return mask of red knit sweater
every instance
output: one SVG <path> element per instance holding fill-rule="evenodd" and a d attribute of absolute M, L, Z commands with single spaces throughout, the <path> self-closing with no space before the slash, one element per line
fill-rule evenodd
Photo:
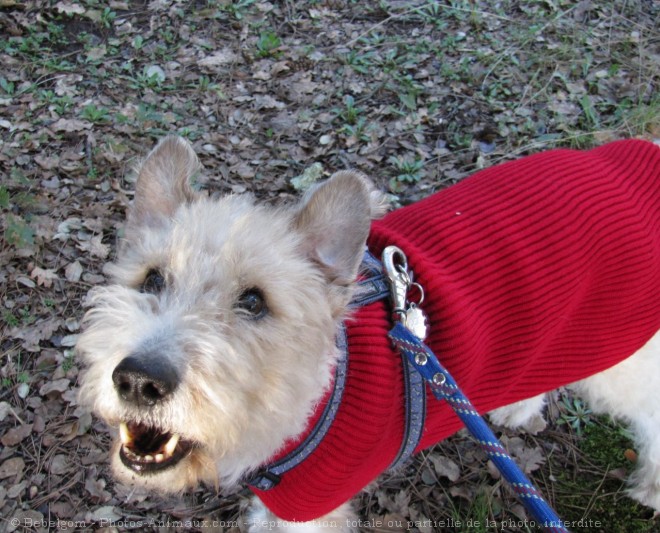
<path fill-rule="evenodd" d="M 396 244 L 407 254 L 409 264 L 427 294 L 423 307 L 431 319 L 428 343 L 481 413 L 556 388 L 604 370 L 636 352 L 660 327 L 660 148 L 642 141 L 621 141 L 586 152 L 555 150 L 487 169 L 420 202 L 394 212 L 374 223 L 368 246 L 378 258 L 385 245 Z M 391 464 L 402 441 L 404 409 L 401 357 L 392 350 L 386 334 L 391 325 L 384 301 L 361 308 L 348 324 L 349 362 L 347 385 L 337 417 L 323 442 L 309 458 L 286 474 L 273 490 L 256 493 L 276 515 L 285 520 L 309 521 L 326 514 L 356 494 Z M 428 394 L 425 430 L 417 450 L 425 449 L 463 427 L 449 406 Z"/>

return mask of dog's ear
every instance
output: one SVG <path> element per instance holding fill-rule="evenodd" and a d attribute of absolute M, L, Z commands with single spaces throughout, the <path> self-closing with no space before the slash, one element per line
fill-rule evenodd
<path fill-rule="evenodd" d="M 349 171 L 341 171 L 334 174 L 329 180 L 309 191 L 302 201 L 301 206 L 295 217 L 295 226 L 303 234 L 305 251 L 322 269 L 330 281 L 341 286 L 347 286 L 354 281 L 363 255 L 372 217 L 379 213 L 380 197 L 366 178 L 355 172 Z"/>
<path fill-rule="evenodd" d="M 190 185 L 191 178 L 200 168 L 199 161 L 190 144 L 183 137 L 169 136 L 161 140 L 158 144 L 148 155 L 139 169 L 135 193 L 135 200 L 128 217 L 130 225 L 153 225 L 160 224 L 171 217 L 179 205 L 186 202 L 190 202 L 195 198 L 195 194 Z"/>

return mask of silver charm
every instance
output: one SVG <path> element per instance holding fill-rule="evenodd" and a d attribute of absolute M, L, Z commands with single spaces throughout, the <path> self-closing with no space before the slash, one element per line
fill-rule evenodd
<path fill-rule="evenodd" d="M 415 304 L 411 303 L 405 313 L 402 320 L 403 325 L 413 334 L 419 339 L 423 341 L 426 337 L 428 333 L 428 318 L 422 309 Z"/>

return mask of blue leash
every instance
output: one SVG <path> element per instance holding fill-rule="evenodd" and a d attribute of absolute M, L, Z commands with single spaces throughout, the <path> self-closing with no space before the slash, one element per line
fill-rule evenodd
<path fill-rule="evenodd" d="M 407 269 L 407 264 L 404 253 L 396 247 L 387 247 L 383 253 L 383 265 L 392 285 L 391 291 L 394 309 L 394 313 L 398 318 L 388 335 L 395 346 L 407 359 L 429 385 L 434 396 L 440 400 L 446 400 L 512 487 L 517 496 L 523 504 L 545 530 L 552 533 L 569 533 L 558 516 L 513 460 L 469 400 L 463 393 L 447 370 L 422 340 L 426 335 L 425 319 L 420 318 L 420 308 L 407 302 L 406 293 L 410 287 L 415 286 L 421 291 L 421 287 L 412 281 L 412 274 Z"/>

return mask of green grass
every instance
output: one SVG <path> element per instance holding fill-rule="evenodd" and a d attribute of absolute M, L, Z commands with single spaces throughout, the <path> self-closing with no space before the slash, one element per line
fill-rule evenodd
<path fill-rule="evenodd" d="M 0 186 L 0 208 L 8 208 L 10 203 L 10 196 L 9 192 L 5 186 L 1 185 Z"/>
<path fill-rule="evenodd" d="M 406 154 L 402 156 L 391 156 L 388 161 L 392 166 L 396 175 L 390 180 L 389 185 L 390 191 L 394 193 L 400 192 L 405 185 L 415 184 L 422 180 L 426 174 L 424 168 L 425 162 L 422 158 L 415 154 Z"/>
<path fill-rule="evenodd" d="M 264 31 L 259 34 L 259 36 L 256 44 L 257 50 L 256 56 L 261 58 L 274 57 L 278 57 L 282 54 L 279 50 L 282 44 L 282 42 L 279 36 L 273 32 L 269 31 Z"/>
<path fill-rule="evenodd" d="M 7 243 L 16 248 L 22 248 L 28 246 L 33 245 L 35 241 L 35 234 L 32 228 L 21 216 L 7 215 L 5 222 L 4 238 Z"/>
<path fill-rule="evenodd" d="M 479 491 L 476 497 L 466 506 L 460 509 L 452 506 L 451 519 L 451 524 L 455 526 L 457 532 L 462 533 L 486 533 L 496 530 L 490 525 L 493 521 L 489 519 L 491 508 L 491 504 L 487 487 Z"/>
<path fill-rule="evenodd" d="M 110 120 L 108 109 L 102 107 L 98 107 L 94 104 L 88 104 L 82 109 L 81 113 L 81 117 L 90 121 L 94 123 L 104 123 Z"/>

